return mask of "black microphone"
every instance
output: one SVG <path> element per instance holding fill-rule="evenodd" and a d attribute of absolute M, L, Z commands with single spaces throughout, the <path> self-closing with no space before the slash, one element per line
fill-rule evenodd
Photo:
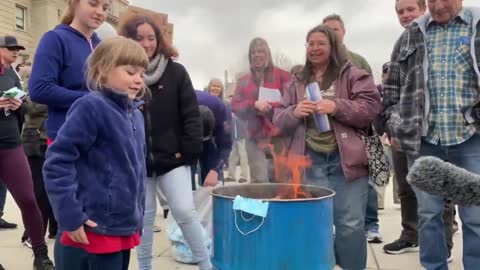
<path fill-rule="evenodd" d="M 425 192 L 441 197 L 453 204 L 464 206 L 476 206 L 480 205 L 480 175 L 472 173 L 464 169 L 435 157 L 428 156 L 417 159 L 411 168 L 407 177 L 407 181 L 414 186 Z"/>

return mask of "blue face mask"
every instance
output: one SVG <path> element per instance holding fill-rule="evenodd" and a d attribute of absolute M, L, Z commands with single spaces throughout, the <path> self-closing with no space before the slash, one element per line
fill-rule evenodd
<path fill-rule="evenodd" d="M 269 202 L 264 202 L 260 200 L 245 198 L 239 195 L 237 195 L 234 200 L 233 208 L 234 210 L 238 210 L 257 216 L 261 217 L 266 218 L 268 210 L 269 204 Z"/>

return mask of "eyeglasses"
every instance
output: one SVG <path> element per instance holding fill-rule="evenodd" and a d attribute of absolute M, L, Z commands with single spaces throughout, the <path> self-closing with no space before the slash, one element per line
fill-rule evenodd
<path fill-rule="evenodd" d="M 307 42 L 305 45 L 306 47 L 311 49 L 312 48 L 319 48 L 323 47 L 328 46 L 328 43 L 326 42 L 318 42 L 310 41 L 312 42 Z"/>

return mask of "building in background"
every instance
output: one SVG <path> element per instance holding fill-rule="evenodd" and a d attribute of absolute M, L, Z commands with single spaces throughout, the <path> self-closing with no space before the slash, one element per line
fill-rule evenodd
<path fill-rule="evenodd" d="M 0 36 L 9 35 L 13 35 L 18 39 L 19 43 L 25 46 L 26 50 L 21 52 L 21 56 L 18 61 L 23 62 L 33 58 L 34 53 L 40 39 L 44 33 L 58 25 L 59 21 L 69 0 L 0 0 Z M 115 27 L 117 26 L 119 14 L 128 8 L 129 3 L 128 0 L 113 0 L 108 13 L 107 21 Z"/>

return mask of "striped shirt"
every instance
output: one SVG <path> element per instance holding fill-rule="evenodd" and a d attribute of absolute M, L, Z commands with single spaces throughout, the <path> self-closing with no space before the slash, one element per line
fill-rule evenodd
<path fill-rule="evenodd" d="M 463 10 L 446 25 L 441 25 L 430 19 L 427 24 L 427 42 L 429 65 L 427 86 L 429 90 L 431 109 L 428 117 L 429 129 L 425 140 L 430 143 L 448 146 L 460 144 L 472 137 L 476 133 L 476 129 L 473 125 L 467 126 L 461 110 L 477 102 L 480 89 L 474 67 L 474 63 L 470 53 L 471 49 L 472 25 L 473 18 L 471 12 Z"/>

